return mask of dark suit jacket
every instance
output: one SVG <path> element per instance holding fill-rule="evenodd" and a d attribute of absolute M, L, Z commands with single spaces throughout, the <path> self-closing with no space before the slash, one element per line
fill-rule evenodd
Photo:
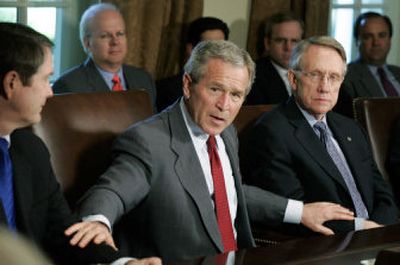
<path fill-rule="evenodd" d="M 262 57 L 256 61 L 256 77 L 254 83 L 250 92 L 246 99 L 245 104 L 249 105 L 266 104 L 278 104 L 287 100 L 289 96 L 285 86 L 284 82 L 275 68 L 268 57 Z"/>
<path fill-rule="evenodd" d="M 88 58 L 85 62 L 80 65 L 68 70 L 59 77 L 52 86 L 55 94 L 103 91 L 110 91 L 110 90 L 103 78 L 97 69 L 92 59 Z M 123 67 L 123 73 L 126 83 L 127 89 L 144 89 L 148 91 L 152 100 L 154 107 L 156 96 L 156 90 L 154 82 L 149 74 L 142 69 L 124 64 Z"/>
<path fill-rule="evenodd" d="M 158 80 L 156 83 L 157 91 L 156 106 L 158 111 L 160 112 L 170 105 L 172 104 L 183 95 L 182 80 L 183 76 L 183 72 L 182 72 L 178 74 L 164 79 Z"/>
<path fill-rule="evenodd" d="M 341 87 L 338 101 L 334 109 L 334 111 L 352 118 L 354 116 L 353 111 L 353 99 L 360 97 L 385 97 L 385 96 L 380 85 L 376 79 L 372 74 L 367 65 L 363 63 L 360 59 L 358 59 L 348 64 L 348 67 L 346 75 Z M 388 65 L 388 68 L 394 76 L 399 83 L 400 81 L 400 67 L 392 65 Z"/>
<path fill-rule="evenodd" d="M 61 192 L 60 187 L 55 178 L 51 167 L 49 154 L 47 149 L 41 140 L 35 136 L 27 129 L 21 129 L 11 133 L 11 139 L 10 154 L 13 166 L 14 189 L 17 230 L 31 240 L 53 258 L 57 264 L 83 264 L 103 262 L 111 262 L 119 257 L 112 249 L 104 245 L 98 246 L 91 245 L 86 251 L 82 251 L 78 248 L 69 247 L 68 238 L 64 236 L 63 232 L 66 228 L 77 220 L 71 213 L 65 200 Z M 3 208 L 0 203 L 0 223 L 6 224 Z"/>
<path fill-rule="evenodd" d="M 101 177 L 98 183 L 87 192 L 83 198 L 80 209 L 81 216 L 101 213 L 107 217 L 113 224 L 125 215 L 115 233 L 120 242 L 120 249 L 128 252 L 127 254 L 137 257 L 157 255 L 166 260 L 190 259 L 195 257 L 223 252 L 222 243 L 212 202 L 196 151 L 184 122 L 179 103 L 177 103 L 158 115 L 134 126 L 118 137 L 113 147 L 114 159 L 112 165 Z M 241 178 L 237 151 L 238 145 L 235 129 L 231 126 L 221 134 L 231 163 L 237 193 L 238 203 L 237 216 L 235 221 L 238 247 L 242 248 L 254 246 L 248 216 Z M 254 208 L 253 215 L 268 219 L 273 211 L 265 210 L 263 214 L 260 206 L 272 204 L 277 208 L 275 220 L 282 220 L 287 201 L 283 198 L 275 200 L 273 196 L 255 195 L 251 203 L 258 200 L 260 208 Z"/>
<path fill-rule="evenodd" d="M 389 175 L 390 181 L 392 184 L 397 203 L 400 207 L 400 117 L 393 125 L 390 137 L 388 155 L 386 163 L 386 168 Z"/>
<path fill-rule="evenodd" d="M 362 97 L 382 97 L 386 96 L 383 93 L 380 85 L 376 79 L 371 73 L 367 65 L 363 63 L 359 60 L 349 63 L 347 73 L 344 81 L 347 85 L 345 88 L 346 92 L 353 98 Z M 392 73 L 398 82 L 400 82 L 400 67 L 392 65 L 388 65 L 388 68 Z"/>
<path fill-rule="evenodd" d="M 355 212 L 351 197 L 343 179 L 328 153 L 316 134 L 302 114 L 295 103 L 292 97 L 288 102 L 281 105 L 274 110 L 262 116 L 250 133 L 248 148 L 245 154 L 245 164 L 252 183 L 283 196 L 308 202 L 325 201 L 337 203 Z M 346 158 L 369 214 L 370 219 L 381 224 L 391 224 L 397 221 L 397 211 L 391 190 L 379 172 L 373 159 L 367 137 L 360 127 L 352 120 L 333 112 L 327 112 L 327 121 Z M 354 222 L 334 221 L 328 225 L 336 232 L 346 232 L 354 229 Z"/>

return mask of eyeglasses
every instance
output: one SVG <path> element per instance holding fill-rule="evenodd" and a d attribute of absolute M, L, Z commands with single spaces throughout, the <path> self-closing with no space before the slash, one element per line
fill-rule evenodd
<path fill-rule="evenodd" d="M 311 82 L 316 83 L 318 83 L 326 79 L 329 85 L 336 85 L 343 81 L 344 77 L 344 76 L 339 74 L 333 73 L 323 73 L 319 71 L 313 71 L 309 72 L 301 70 L 295 70 L 296 73 L 299 73 L 303 75 L 308 78 Z"/>

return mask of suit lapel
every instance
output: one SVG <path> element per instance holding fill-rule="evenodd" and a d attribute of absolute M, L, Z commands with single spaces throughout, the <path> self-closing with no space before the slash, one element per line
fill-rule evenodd
<path fill-rule="evenodd" d="M 170 111 L 169 116 L 169 124 L 171 131 L 171 149 L 176 153 L 175 170 L 182 185 L 187 192 L 191 197 L 195 203 L 199 212 L 205 227 L 209 235 L 220 251 L 223 251 L 223 247 L 219 231 L 214 209 L 212 205 L 211 199 L 202 169 L 190 136 L 185 125 L 178 101 Z"/>
<path fill-rule="evenodd" d="M 294 134 L 299 143 L 309 154 L 312 159 L 319 164 L 324 171 L 346 189 L 347 189 L 346 185 L 341 175 L 333 161 L 323 145 L 314 131 L 310 126 L 307 121 L 302 114 L 295 103 L 292 97 L 288 104 L 288 108 L 286 110 L 286 115 L 291 123 L 295 128 Z"/>
<path fill-rule="evenodd" d="M 32 184 L 33 178 L 31 177 L 32 171 L 30 167 L 16 149 L 13 148 L 13 142 L 11 139 L 11 146 L 10 153 L 13 165 L 14 191 L 16 215 L 16 219 L 18 228 L 24 230 L 31 226 L 28 222 L 28 217 L 31 207 L 33 187 L 35 186 L 33 182 Z"/>
<path fill-rule="evenodd" d="M 88 58 L 85 62 L 85 66 L 86 76 L 88 77 L 89 87 L 95 91 L 110 91 L 110 90 L 105 81 L 97 69 L 92 59 Z"/>

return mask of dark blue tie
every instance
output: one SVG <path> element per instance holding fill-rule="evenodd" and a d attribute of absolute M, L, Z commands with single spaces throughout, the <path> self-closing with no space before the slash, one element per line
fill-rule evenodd
<path fill-rule="evenodd" d="M 327 128 L 324 122 L 318 121 L 320 122 L 315 123 L 314 127 L 320 135 L 320 138 L 327 150 L 332 159 L 342 176 L 350 193 L 353 203 L 355 207 L 357 217 L 368 219 L 368 212 L 360 194 L 357 188 L 355 181 L 351 172 L 346 162 L 341 157 L 332 140 L 329 136 L 327 132 Z"/>
<path fill-rule="evenodd" d="M 8 142 L 4 138 L 0 138 L 0 196 L 2 204 L 3 204 L 4 212 L 6 216 L 8 225 L 11 230 L 16 230 L 15 218 L 14 197 L 13 186 L 12 169 L 12 165 L 8 150 Z"/>

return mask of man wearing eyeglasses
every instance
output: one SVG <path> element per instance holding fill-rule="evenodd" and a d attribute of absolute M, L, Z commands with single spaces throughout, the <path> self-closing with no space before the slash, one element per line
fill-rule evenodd
<path fill-rule="evenodd" d="M 353 120 L 331 111 L 336 104 L 340 87 L 346 72 L 346 57 L 342 46 L 334 38 L 322 36 L 308 39 L 299 43 L 294 50 L 290 60 L 288 77 L 292 88 L 293 95 L 289 100 L 263 116 L 249 134 L 245 148 L 244 175 L 249 178 L 250 183 L 283 196 L 304 202 L 327 201 L 339 204 L 353 211 L 356 217 L 354 221 L 331 221 L 324 224 L 336 233 L 372 228 L 395 223 L 398 215 L 391 190 L 379 172 L 373 158 L 367 137 L 359 126 Z M 302 226 L 285 225 L 281 231 L 296 234 L 307 234 L 312 232 Z"/>
<path fill-rule="evenodd" d="M 55 94 L 84 92 L 107 91 L 119 91 L 131 89 L 146 89 L 149 93 L 154 105 L 156 93 L 154 82 L 148 73 L 142 69 L 125 64 L 123 63 L 127 53 L 128 46 L 126 37 L 125 24 L 123 17 L 117 7 L 108 3 L 93 4 L 83 13 L 80 23 L 80 39 L 83 47 L 89 58 L 84 63 L 65 72 L 53 85 L 53 90 Z"/>
<path fill-rule="evenodd" d="M 263 42 L 265 55 L 256 61 L 256 78 L 251 91 L 246 100 L 246 104 L 250 105 L 263 104 L 277 104 L 287 100 L 291 94 L 291 90 L 287 76 L 290 56 L 295 45 L 303 38 L 304 28 L 303 22 L 291 13 L 278 13 L 271 16 L 267 21 L 265 25 Z"/>

